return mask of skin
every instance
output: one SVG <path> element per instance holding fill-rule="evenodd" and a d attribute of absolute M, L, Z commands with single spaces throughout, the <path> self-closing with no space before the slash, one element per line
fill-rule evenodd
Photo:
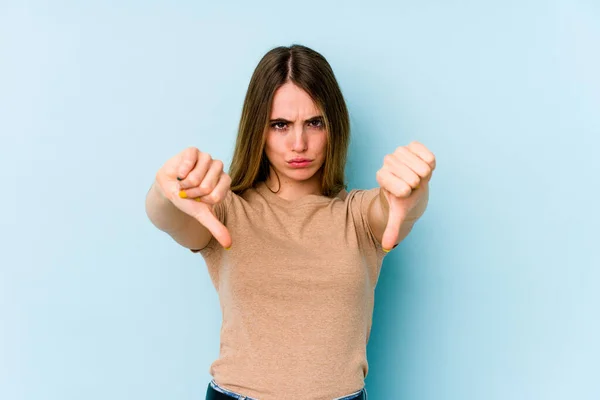
<path fill-rule="evenodd" d="M 192 249 L 202 249 L 207 245 L 213 236 L 226 249 L 231 247 L 232 241 L 229 231 L 215 216 L 213 209 L 214 205 L 223 201 L 230 190 L 231 179 L 223 170 L 223 163 L 219 160 L 215 160 L 208 154 L 194 147 L 190 147 L 168 160 L 158 171 L 155 180 L 146 197 L 146 213 L 153 224 L 159 229 L 167 233 L 177 242 L 183 246 Z"/>
<path fill-rule="evenodd" d="M 327 141 L 327 136 L 321 112 L 307 93 L 289 81 L 275 92 L 266 139 L 265 152 L 271 165 L 271 171 L 266 183 L 273 190 L 278 191 L 278 195 L 287 200 L 294 200 L 308 194 L 320 194 L 320 186 L 321 168 L 325 160 L 325 149 Z M 292 168 L 287 161 L 298 157 L 305 158 L 312 161 L 307 168 Z"/>
<path fill-rule="evenodd" d="M 327 135 L 322 119 L 314 119 L 321 116 L 320 111 L 306 92 L 289 81 L 275 92 L 266 143 L 266 153 L 272 168 L 267 184 L 274 190 L 279 189 L 278 195 L 287 200 L 294 200 L 308 194 L 320 194 L 320 169 L 325 160 L 325 150 Z M 371 229 L 386 251 L 391 249 L 407 236 L 416 221 L 424 212 L 427 205 L 429 192 L 429 181 L 435 166 L 435 156 L 421 143 L 413 142 L 408 145 L 399 147 L 392 153 L 385 156 L 383 165 L 377 173 L 377 180 L 380 185 L 379 194 L 370 205 L 368 216 Z M 308 168 L 296 169 L 291 168 L 286 161 L 296 157 L 301 157 L 313 160 Z M 280 186 L 275 175 L 275 170 L 280 179 Z"/>
<path fill-rule="evenodd" d="M 414 141 L 406 146 L 400 146 L 392 153 L 385 156 L 383 166 L 377 171 L 376 178 L 380 186 L 379 195 L 374 199 L 369 208 L 368 219 L 374 234 L 380 242 L 384 250 L 389 251 L 393 248 L 409 234 L 414 224 L 424 213 L 428 203 L 429 195 L 429 182 L 436 165 L 435 155 L 421 143 Z"/>
<path fill-rule="evenodd" d="M 231 178 L 223 171 L 223 162 L 213 159 L 209 154 L 192 147 L 187 149 L 168 160 L 158 172 L 146 200 L 147 214 L 155 226 L 171 235 L 182 246 L 192 249 L 201 249 L 214 237 L 226 249 L 231 248 L 232 242 L 229 231 L 214 215 L 213 206 L 224 200 L 230 189 Z M 286 83 L 275 92 L 267 134 L 265 150 L 271 165 L 271 171 L 266 183 L 275 192 L 284 199 L 292 201 L 310 194 L 320 194 L 321 167 L 324 163 L 327 135 L 320 111 L 306 92 L 291 83 Z M 427 206 L 429 194 L 429 181 L 436 164 L 435 156 L 421 143 L 412 141 L 409 145 L 399 147 L 384 157 L 383 165 L 376 175 L 379 186 L 379 193 L 369 205 L 368 218 L 371 230 L 387 252 L 406 237 Z M 310 164 L 304 168 L 292 168 L 288 161 L 298 157 L 310 160 Z"/>

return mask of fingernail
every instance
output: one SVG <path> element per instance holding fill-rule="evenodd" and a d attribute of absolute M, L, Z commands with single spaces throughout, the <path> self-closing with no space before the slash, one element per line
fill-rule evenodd
<path fill-rule="evenodd" d="M 230 247 L 226 247 L 223 249 L 227 250 L 230 250 L 231 249 L 231 245 Z"/>
<path fill-rule="evenodd" d="M 186 192 L 183 190 L 182 189 L 179 193 L 179 197 L 182 198 L 186 198 L 188 197 Z"/>
<path fill-rule="evenodd" d="M 195 201 L 200 202 L 202 201 L 200 197 L 198 197 L 194 198 Z"/>
<path fill-rule="evenodd" d="M 391 250 L 390 248 L 389 250 L 384 248 L 382 249 L 385 253 L 389 253 Z"/>
<path fill-rule="evenodd" d="M 183 179 L 179 177 L 175 178 L 179 181 L 180 181 Z"/>

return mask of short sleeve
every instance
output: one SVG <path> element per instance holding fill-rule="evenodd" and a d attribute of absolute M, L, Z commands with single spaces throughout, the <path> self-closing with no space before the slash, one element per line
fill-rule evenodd
<path fill-rule="evenodd" d="M 383 250 L 380 242 L 374 234 L 369 223 L 368 213 L 370 204 L 379 194 L 379 188 L 372 189 L 355 189 L 350 192 L 347 200 L 350 213 L 351 212 L 360 245 L 373 250 L 382 258 L 388 253 Z"/>
<path fill-rule="evenodd" d="M 230 205 L 234 194 L 231 190 L 229 190 L 224 200 L 214 206 L 213 210 L 216 217 L 223 225 L 227 226 L 227 216 Z M 190 249 L 193 253 L 197 253 L 201 252 L 206 249 L 210 249 L 214 247 L 219 242 L 213 236 L 207 245 L 202 249 Z"/>

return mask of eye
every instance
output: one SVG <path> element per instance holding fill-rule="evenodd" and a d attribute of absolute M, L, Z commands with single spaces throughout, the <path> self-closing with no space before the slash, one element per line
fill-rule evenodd
<path fill-rule="evenodd" d="M 321 119 L 315 119 L 308 122 L 311 127 L 318 128 L 322 128 L 323 126 L 323 120 Z"/>
<path fill-rule="evenodd" d="M 283 130 L 287 127 L 287 123 L 280 121 L 279 122 L 275 122 L 271 124 L 271 127 L 277 130 Z"/>

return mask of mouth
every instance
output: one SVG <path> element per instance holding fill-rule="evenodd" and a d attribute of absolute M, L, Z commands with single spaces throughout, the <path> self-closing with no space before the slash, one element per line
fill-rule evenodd
<path fill-rule="evenodd" d="M 300 168 L 308 166 L 312 161 L 313 160 L 302 158 L 298 158 L 290 160 L 289 159 L 288 163 L 291 167 L 298 168 Z"/>

